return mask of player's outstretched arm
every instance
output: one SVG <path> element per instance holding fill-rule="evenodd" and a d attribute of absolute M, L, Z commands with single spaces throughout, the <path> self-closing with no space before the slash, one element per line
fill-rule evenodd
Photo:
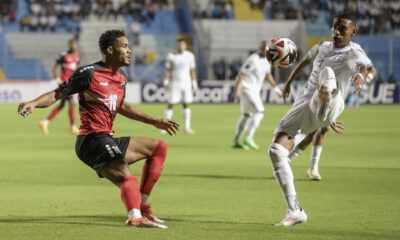
<path fill-rule="evenodd" d="M 299 75 L 304 69 L 304 68 L 312 62 L 310 58 L 307 56 L 305 56 L 298 65 L 294 68 L 289 77 L 287 81 L 285 82 L 282 94 L 285 101 L 289 97 L 291 84 Z"/>
<path fill-rule="evenodd" d="M 119 113 L 128 118 L 146 123 L 155 126 L 155 127 L 166 131 L 170 135 L 176 134 L 177 131 L 179 131 L 179 127 L 180 125 L 176 122 L 172 120 L 168 119 L 156 119 L 140 111 L 128 103 L 124 100 L 123 101 L 118 111 L 118 113 Z"/>
<path fill-rule="evenodd" d="M 273 76 L 270 72 L 269 74 L 266 75 L 266 79 L 270 84 L 273 88 L 276 93 L 279 97 L 282 97 L 282 93 L 281 89 L 277 86 Z"/>
<path fill-rule="evenodd" d="M 53 104 L 58 100 L 66 96 L 65 94 L 58 89 L 57 89 L 50 92 L 46 93 L 31 101 L 21 103 L 18 108 L 18 112 L 21 116 L 26 117 L 32 113 L 35 108 L 45 108 Z"/>

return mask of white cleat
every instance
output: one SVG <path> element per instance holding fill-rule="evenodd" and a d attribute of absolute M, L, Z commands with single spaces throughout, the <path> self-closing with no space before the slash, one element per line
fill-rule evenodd
<path fill-rule="evenodd" d="M 310 180 L 321 180 L 322 177 L 320 175 L 317 169 L 308 169 L 307 174 Z"/>
<path fill-rule="evenodd" d="M 157 223 L 154 222 L 150 220 L 146 217 L 141 217 L 143 218 L 135 219 L 128 219 L 125 223 L 125 225 L 131 227 L 148 228 L 160 228 L 164 229 L 168 228 L 167 226 Z"/>
<path fill-rule="evenodd" d="M 194 130 L 190 129 L 186 129 L 185 128 L 184 133 L 189 134 L 193 134 L 196 132 Z"/>
<path fill-rule="evenodd" d="M 300 210 L 292 212 L 288 212 L 280 223 L 275 224 L 275 226 L 284 226 L 288 227 L 296 225 L 307 221 L 307 216 L 303 209 L 300 209 Z"/>

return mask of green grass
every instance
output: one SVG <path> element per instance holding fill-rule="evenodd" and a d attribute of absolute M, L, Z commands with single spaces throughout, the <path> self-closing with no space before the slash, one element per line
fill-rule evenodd
<path fill-rule="evenodd" d="M 0 240 L 37 239 L 256 239 L 289 239 L 304 240 L 323 239 L 364 239 L 400 239 L 400 105 L 362 106 L 359 110 L 345 111 L 341 118 L 345 125 L 345 133 L 340 136 L 331 132 L 327 138 L 320 164 L 320 171 L 324 180 L 317 182 L 307 180 L 306 173 L 308 165 L 309 149 L 292 163 L 299 200 L 309 217 L 308 222 L 291 228 L 277 228 L 272 225 L 281 220 L 286 210 L 286 205 L 274 179 L 266 150 L 271 141 L 273 129 L 289 107 L 288 105 L 267 105 L 265 117 L 254 139 L 262 148 L 257 151 L 242 151 L 229 149 L 239 113 L 239 105 L 192 105 L 194 135 L 160 136 L 158 131 L 152 127 L 118 116 L 115 124 L 116 136 L 145 136 L 165 139 L 170 146 L 163 174 L 156 186 L 150 199 L 155 213 L 166 221 L 167 230 L 125 228 L 123 224 L 127 217 L 120 199 L 118 189 L 106 180 L 98 178 L 94 172 L 77 158 L 74 151 L 75 137 L 68 134 L 68 123 L 66 109 L 50 124 L 50 135 L 44 136 L 36 124 L 49 113 L 50 109 L 38 109 L 27 119 L 17 116 L 16 105 L 0 105 L 1 118 L 0 123 Z M 138 109 L 159 117 L 163 115 L 164 105 L 139 105 Z M 140 177 L 142 163 L 130 166 L 133 174 Z M 182 123 L 182 109 L 176 105 L 174 118 Z"/>

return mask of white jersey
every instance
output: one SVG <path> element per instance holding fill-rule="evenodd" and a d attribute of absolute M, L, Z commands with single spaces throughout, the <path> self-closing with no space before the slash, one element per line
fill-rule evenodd
<path fill-rule="evenodd" d="M 169 53 L 167 56 L 165 67 L 171 71 L 170 81 L 172 86 L 188 87 L 191 88 L 191 81 L 190 70 L 196 68 L 194 54 L 189 51 L 185 51 L 181 53 Z"/>
<path fill-rule="evenodd" d="M 362 49 L 360 45 L 352 42 L 347 46 L 343 48 L 333 48 L 333 42 L 329 41 L 325 41 L 316 45 L 309 51 L 307 56 L 310 60 L 314 59 L 312 71 L 305 88 L 310 92 L 314 92 L 318 85 L 320 72 L 327 66 L 331 67 L 335 74 L 339 89 L 343 97 L 344 97 L 351 83 L 349 79 L 358 72 L 357 65 L 364 65 L 368 68 L 372 65 L 371 61 Z"/>
<path fill-rule="evenodd" d="M 241 81 L 240 87 L 249 89 L 257 91 L 260 91 L 265 78 L 267 74 L 271 73 L 271 66 L 266 58 L 261 58 L 258 53 L 252 53 L 246 60 L 242 66 L 239 73 L 243 74 L 242 83 Z"/>

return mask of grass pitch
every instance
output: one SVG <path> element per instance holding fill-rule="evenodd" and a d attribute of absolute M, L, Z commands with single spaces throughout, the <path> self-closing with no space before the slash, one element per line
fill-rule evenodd
<path fill-rule="evenodd" d="M 358 110 L 345 110 L 340 119 L 345 123 L 345 133 L 341 136 L 331 132 L 327 138 L 320 163 L 320 172 L 323 178 L 321 182 L 309 181 L 305 175 L 308 167 L 309 149 L 292 163 L 299 202 L 309 216 L 308 222 L 291 228 L 277 228 L 272 225 L 279 222 L 286 212 L 286 204 L 274 179 L 266 150 L 271 141 L 273 129 L 289 107 L 288 105 L 267 105 L 265 117 L 254 139 L 263 149 L 256 151 L 242 151 L 229 149 L 239 113 L 239 105 L 192 105 L 194 135 L 161 136 L 156 128 L 118 116 L 115 124 L 116 136 L 145 136 L 164 139 L 170 146 L 163 174 L 153 191 L 150 199 L 156 215 L 166 220 L 167 230 L 126 228 L 122 225 L 126 219 L 126 213 L 119 196 L 119 189 L 103 179 L 99 179 L 94 172 L 77 158 L 74 151 L 75 137 L 69 134 L 67 114 L 65 108 L 50 125 L 50 135 L 44 136 L 36 124 L 49 113 L 50 109 L 38 109 L 27 119 L 17 116 L 17 105 L 0 105 L 1 118 L 0 123 L 0 240 L 39 239 L 245 239 L 294 239 L 298 240 L 329 239 L 374 239 L 400 239 L 400 105 L 363 106 Z M 165 105 L 137 105 L 140 110 L 162 118 Z M 176 105 L 174 119 L 182 122 L 182 107 Z M 142 163 L 130 166 L 134 175 L 140 177 Z"/>

